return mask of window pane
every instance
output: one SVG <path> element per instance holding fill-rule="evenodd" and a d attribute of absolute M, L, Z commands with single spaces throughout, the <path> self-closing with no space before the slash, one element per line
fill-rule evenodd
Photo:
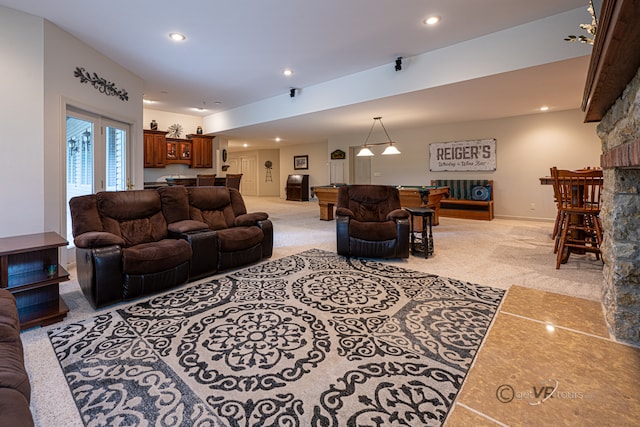
<path fill-rule="evenodd" d="M 124 130 L 112 127 L 106 127 L 106 191 L 115 191 L 126 190 L 126 131 Z"/>

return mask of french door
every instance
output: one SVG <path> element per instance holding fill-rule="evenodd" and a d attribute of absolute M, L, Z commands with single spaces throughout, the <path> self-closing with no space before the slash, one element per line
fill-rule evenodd
<path fill-rule="evenodd" d="M 65 140 L 66 154 L 66 231 L 67 239 L 70 243 L 69 247 L 73 249 L 73 240 L 71 222 L 68 202 L 73 197 L 82 195 L 91 194 L 101 191 L 111 191 L 126 190 L 129 173 L 129 169 L 127 160 L 129 147 L 129 125 L 103 117 L 73 109 L 68 107 L 66 117 L 66 136 Z"/>

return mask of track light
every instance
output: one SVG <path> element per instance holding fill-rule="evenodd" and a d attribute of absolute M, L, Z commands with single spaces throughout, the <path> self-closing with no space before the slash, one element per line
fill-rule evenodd
<path fill-rule="evenodd" d="M 402 57 L 397 57 L 397 58 L 395 62 L 395 71 L 398 71 L 402 70 Z"/>

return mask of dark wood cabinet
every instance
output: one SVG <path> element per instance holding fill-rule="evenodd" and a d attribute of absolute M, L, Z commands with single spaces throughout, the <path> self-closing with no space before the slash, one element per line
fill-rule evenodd
<path fill-rule="evenodd" d="M 16 300 L 21 325 L 21 329 L 27 329 L 37 325 L 44 326 L 62 320 L 68 311 L 68 307 L 59 295 L 59 283 L 69 280 L 69 273 L 59 264 L 58 248 L 66 246 L 68 242 L 55 232 L 47 232 L 28 235 L 0 238 L 0 287 L 5 288 L 13 294 Z"/>
<path fill-rule="evenodd" d="M 192 141 L 192 155 L 191 168 L 213 168 L 213 142 L 214 136 L 202 135 L 186 135 Z"/>
<path fill-rule="evenodd" d="M 309 201 L 309 175 L 296 174 L 292 175 L 289 175 L 287 180 L 286 187 L 286 200 L 299 201 Z"/>
<path fill-rule="evenodd" d="M 144 130 L 144 168 L 162 168 L 166 166 L 166 132 L 160 131 Z"/>
<path fill-rule="evenodd" d="M 171 138 L 166 137 L 167 131 L 144 130 L 144 168 L 163 168 L 170 164 L 184 164 L 194 168 L 213 168 L 213 142 L 214 136 L 193 134 L 186 137 L 189 139 Z"/>
<path fill-rule="evenodd" d="M 191 139 L 166 138 L 166 164 L 182 164 L 191 165 L 193 152 Z"/>

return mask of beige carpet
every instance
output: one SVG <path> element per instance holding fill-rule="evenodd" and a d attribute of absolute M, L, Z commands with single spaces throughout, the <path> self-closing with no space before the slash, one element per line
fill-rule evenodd
<path fill-rule="evenodd" d="M 554 223 L 497 219 L 490 222 L 442 218 L 439 226 L 434 228 L 435 256 L 428 259 L 412 256 L 408 260 L 384 261 L 401 267 L 474 283 L 507 289 L 514 284 L 599 301 L 602 276 L 602 264 L 590 255 L 573 257 L 557 271 L 550 234 Z M 22 337 L 25 348 L 25 358 L 33 389 L 31 409 L 37 426 L 82 426 L 80 418 L 47 335 L 47 330 L 130 305 L 135 302 L 123 303 L 97 311 L 93 310 L 81 294 L 75 281 L 61 284 L 61 293 L 71 310 L 64 322 L 45 328 L 36 328 L 23 332 Z M 269 213 L 274 225 L 274 260 L 314 248 L 335 252 L 335 222 L 320 221 L 317 202 L 292 202 L 274 198 L 246 197 L 248 211 L 262 210 Z"/>

